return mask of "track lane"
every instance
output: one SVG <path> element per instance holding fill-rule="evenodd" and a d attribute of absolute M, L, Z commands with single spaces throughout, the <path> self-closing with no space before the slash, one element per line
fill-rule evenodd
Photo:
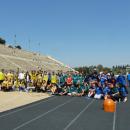
<path fill-rule="evenodd" d="M 37 130 L 35 129 L 42 130 L 63 130 L 77 115 L 81 112 L 82 112 L 83 109 L 87 107 L 86 106 L 92 102 L 92 100 L 86 100 L 85 98 L 73 97 L 75 99 L 72 102 L 68 103 L 52 112 L 53 113 L 50 113 L 45 116 L 43 116 L 43 117 L 36 120 L 34 121 L 36 122 L 31 122 L 28 124 L 18 129 L 14 129 L 17 130 Z"/>
<path fill-rule="evenodd" d="M 37 105 L 33 105 L 33 108 L 31 104 L 30 105 L 31 107 L 28 106 L 28 108 L 24 109 L 23 110 L 24 106 L 21 111 L 16 112 L 7 116 L 5 116 L 1 118 L 0 119 L 0 128 L 3 130 L 11 130 L 24 123 L 34 118 L 35 118 L 40 115 L 47 112 L 48 111 L 61 104 L 73 98 L 70 97 L 59 97 L 57 98 L 53 99 L 55 100 L 48 100 L 45 102 L 43 102 Z M 15 112 L 17 110 L 16 108 Z M 8 122 L 8 126 L 7 124 Z"/>
<path fill-rule="evenodd" d="M 88 110 L 83 113 L 82 116 L 81 116 L 66 130 L 80 130 L 78 129 L 83 130 L 112 130 L 113 126 L 113 118 L 114 114 L 112 113 L 105 113 L 102 108 L 103 104 L 103 102 L 99 100 L 96 100 L 91 106 Z"/>

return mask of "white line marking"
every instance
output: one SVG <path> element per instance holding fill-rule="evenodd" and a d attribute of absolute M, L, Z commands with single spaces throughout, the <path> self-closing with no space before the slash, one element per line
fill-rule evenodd
<path fill-rule="evenodd" d="M 68 125 L 63 129 L 66 130 L 71 126 L 72 126 L 77 119 L 90 107 L 95 100 L 93 100 L 80 112 Z"/>
<path fill-rule="evenodd" d="M 116 117 L 117 113 L 116 115 L 117 111 L 117 108 L 115 108 L 115 110 L 113 120 L 113 129 L 111 130 L 116 130 Z M 116 103 L 116 105 L 117 105 L 117 104 Z"/>
<path fill-rule="evenodd" d="M 44 102 L 48 102 L 48 101 L 53 100 L 58 97 L 53 97 L 55 98 L 49 98 L 48 100 L 44 100 L 41 102 L 36 103 L 32 105 L 27 106 L 23 108 L 10 112 L 6 114 L 1 115 L 0 118 L 2 118 L 15 113 L 23 110 L 26 109 L 36 106 Z"/>
<path fill-rule="evenodd" d="M 72 98 L 72 99 L 62 104 L 61 104 L 54 108 L 49 110 L 49 111 L 46 112 L 40 115 L 35 118 L 24 123 L 13 129 L 13 130 L 17 130 L 35 121 L 45 116 L 50 113 L 63 106 L 69 103 L 70 102 L 71 102 L 76 98 Z"/>

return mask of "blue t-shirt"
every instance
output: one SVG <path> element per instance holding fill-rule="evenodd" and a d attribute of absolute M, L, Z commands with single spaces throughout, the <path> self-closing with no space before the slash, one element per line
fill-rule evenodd
<path fill-rule="evenodd" d="M 107 79 L 106 76 L 102 76 L 100 80 L 101 84 L 104 84 Z"/>
<path fill-rule="evenodd" d="M 124 76 L 123 75 L 119 75 L 121 76 L 118 76 L 117 81 L 116 79 L 117 83 L 119 83 L 125 86 L 126 84 L 126 80 Z"/>
<path fill-rule="evenodd" d="M 125 97 L 127 96 L 127 92 L 125 87 L 120 87 L 119 90 L 120 94 Z"/>
<path fill-rule="evenodd" d="M 128 73 L 127 78 L 130 82 L 130 74 L 129 75 Z"/>
<path fill-rule="evenodd" d="M 107 85 L 103 90 L 103 94 L 106 95 L 110 93 L 110 89 Z"/>
<path fill-rule="evenodd" d="M 96 87 L 95 92 L 97 94 L 102 94 L 102 88 L 100 87 Z"/>

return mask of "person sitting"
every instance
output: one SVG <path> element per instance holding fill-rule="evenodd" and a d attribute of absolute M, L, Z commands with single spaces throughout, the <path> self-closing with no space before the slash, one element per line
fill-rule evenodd
<path fill-rule="evenodd" d="M 109 83 L 105 84 L 105 87 L 103 89 L 103 97 L 105 100 L 109 98 L 110 96 L 109 97 L 110 89 L 110 84 Z"/>
<path fill-rule="evenodd" d="M 77 92 L 77 88 L 73 85 L 69 86 L 67 88 L 67 95 L 70 96 L 76 96 Z"/>
<path fill-rule="evenodd" d="M 25 82 L 23 81 L 19 81 L 19 91 L 21 92 L 25 92 Z"/>
<path fill-rule="evenodd" d="M 95 93 L 95 81 L 91 81 L 93 82 L 90 82 L 90 86 L 89 90 L 88 95 L 89 98 L 94 97 Z"/>
<path fill-rule="evenodd" d="M 114 101 L 116 102 L 117 100 L 119 103 L 120 99 L 120 94 L 117 86 L 115 86 L 112 84 L 110 84 L 110 91 L 109 95 L 110 93 L 110 98 Z"/>
<path fill-rule="evenodd" d="M 72 74 L 69 74 L 66 80 L 67 86 L 70 87 L 71 87 L 73 83 L 73 79 L 71 75 Z"/>
<path fill-rule="evenodd" d="M 88 94 L 90 86 L 85 82 L 84 83 L 82 86 L 82 87 L 84 91 L 84 96 Z"/>
<path fill-rule="evenodd" d="M 13 81 L 10 79 L 8 79 L 7 86 L 7 91 L 12 91 L 13 89 Z"/>
<path fill-rule="evenodd" d="M 77 73 L 74 73 L 72 77 L 73 78 L 73 82 L 74 86 L 77 86 L 78 78 L 78 77 Z"/>
<path fill-rule="evenodd" d="M 96 88 L 95 89 L 95 93 L 94 98 L 97 99 L 101 99 L 103 95 L 102 88 L 98 83 L 95 83 Z"/>
<path fill-rule="evenodd" d="M 60 90 L 59 88 L 59 94 L 60 96 L 67 95 L 68 89 L 65 85 L 63 88 L 62 86 Z"/>
<path fill-rule="evenodd" d="M 19 91 L 20 83 L 18 79 L 18 78 L 15 77 L 13 85 L 13 87 L 12 87 L 14 91 Z"/>
<path fill-rule="evenodd" d="M 47 81 L 45 80 L 43 80 L 41 88 L 41 89 L 44 93 L 47 89 Z"/>
<path fill-rule="evenodd" d="M 57 84 L 53 83 L 52 82 L 50 89 L 52 93 L 52 95 L 57 94 L 58 93 L 58 89 Z"/>
<path fill-rule="evenodd" d="M 1 85 L 1 90 L 6 91 L 7 90 L 8 82 L 7 77 L 5 77 L 5 78 Z"/>
<path fill-rule="evenodd" d="M 43 78 L 41 73 L 40 73 L 37 75 L 36 86 L 35 88 L 36 92 L 40 92 L 41 90 L 42 85 L 43 81 Z"/>
<path fill-rule="evenodd" d="M 78 85 L 77 83 L 77 92 L 76 96 L 80 96 L 78 97 L 83 96 L 85 95 L 85 87 L 79 83 Z"/>

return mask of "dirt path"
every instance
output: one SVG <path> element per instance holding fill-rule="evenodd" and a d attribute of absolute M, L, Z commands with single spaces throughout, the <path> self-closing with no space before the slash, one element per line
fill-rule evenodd
<path fill-rule="evenodd" d="M 38 101 L 42 99 L 44 99 L 50 97 L 50 95 L 45 93 L 34 93 L 18 92 L 0 92 L 0 112 L 6 111 L 11 109 L 16 108 L 20 106 L 22 106 L 33 102 Z"/>

